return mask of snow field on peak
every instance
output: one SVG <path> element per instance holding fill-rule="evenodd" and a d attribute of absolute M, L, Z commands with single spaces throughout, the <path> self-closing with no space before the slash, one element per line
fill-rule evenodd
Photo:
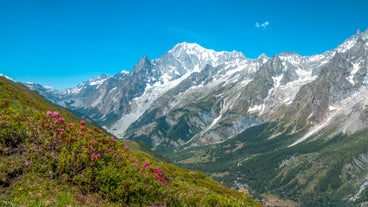
<path fill-rule="evenodd" d="M 98 85 L 97 87 L 107 80 L 108 79 L 111 77 L 106 77 L 108 78 L 93 80 L 92 79 L 90 83 L 89 81 L 89 85 L 93 86 Z"/>
<path fill-rule="evenodd" d="M 174 48 L 168 51 L 168 54 L 171 54 L 180 61 L 179 58 L 186 57 L 184 56 L 196 57 L 198 58 L 200 67 L 204 67 L 206 64 L 210 64 L 211 66 L 215 67 L 226 62 L 228 62 L 241 59 L 241 60 L 246 59 L 244 55 L 240 52 L 234 51 L 230 52 L 224 51 L 216 52 L 215 50 L 203 48 L 203 47 L 195 43 L 188 43 L 184 42 L 178 44 L 174 46 Z"/>

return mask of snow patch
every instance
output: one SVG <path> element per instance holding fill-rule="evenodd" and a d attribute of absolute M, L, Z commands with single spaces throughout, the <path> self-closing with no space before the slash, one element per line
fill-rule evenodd
<path fill-rule="evenodd" d="M 99 85 L 100 85 L 108 79 L 111 77 L 109 77 L 107 78 L 98 80 L 92 81 L 88 84 L 92 86 Z"/>
<path fill-rule="evenodd" d="M 360 65 L 361 61 L 357 63 L 353 63 L 353 69 L 350 74 L 350 75 L 347 79 L 353 86 L 355 83 L 355 81 L 353 79 L 355 75 L 358 71 L 360 69 Z"/>
<path fill-rule="evenodd" d="M 123 70 L 119 73 L 121 74 L 125 74 L 126 75 L 130 73 L 130 72 L 126 70 Z"/>
<path fill-rule="evenodd" d="M 334 106 L 329 106 L 328 109 L 330 111 L 334 111 L 340 109 L 338 107 Z"/>
<path fill-rule="evenodd" d="M 294 72 L 296 72 L 299 78 L 303 80 L 308 79 L 313 79 L 317 77 L 314 77 L 311 70 L 304 70 L 300 68 L 299 68 Z"/>
<path fill-rule="evenodd" d="M 74 87 L 76 88 L 68 89 L 68 91 L 69 93 L 76 94 L 80 92 L 83 88 L 81 87 Z"/>
<path fill-rule="evenodd" d="M 278 88 L 281 84 L 281 81 L 283 77 L 283 74 L 280 75 L 276 77 L 272 77 L 274 84 L 274 88 Z"/>
<path fill-rule="evenodd" d="M 293 101 L 290 97 L 288 97 L 281 102 L 286 105 L 290 105 Z"/>
<path fill-rule="evenodd" d="M 260 104 L 262 105 L 256 105 L 252 107 L 249 107 L 248 112 L 249 113 L 253 113 L 260 112 L 261 115 L 262 113 L 265 108 L 265 104 Z"/>

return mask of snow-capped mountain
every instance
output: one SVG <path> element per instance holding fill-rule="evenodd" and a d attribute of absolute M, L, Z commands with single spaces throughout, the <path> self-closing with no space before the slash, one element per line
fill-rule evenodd
<path fill-rule="evenodd" d="M 103 82 L 104 82 L 110 78 L 112 77 L 105 74 L 103 74 L 96 77 L 90 79 L 84 82 L 73 88 L 69 88 L 63 91 L 61 91 L 62 94 L 67 95 L 77 94 L 81 92 L 82 90 L 86 90 L 91 88 L 94 89 L 98 89 Z"/>
<path fill-rule="evenodd" d="M 257 193 L 271 192 L 279 196 L 306 203 L 312 200 L 311 206 L 322 201 L 316 200 L 321 194 L 330 202 L 337 201 L 362 204 L 368 183 L 366 176 L 368 165 L 365 158 L 368 154 L 368 140 L 365 136 L 368 132 L 368 31 L 362 33 L 358 32 L 335 49 L 311 56 L 302 56 L 295 53 L 284 53 L 271 57 L 261 55 L 256 59 L 249 59 L 239 52 L 218 52 L 204 48 L 194 43 L 179 43 L 161 57 L 151 60 L 144 56 L 129 73 L 120 73 L 114 76 L 102 76 L 84 83 L 73 89 L 44 96 L 60 105 L 65 106 L 99 123 L 116 136 L 135 140 L 183 165 L 202 170 L 228 185 L 247 186 Z M 338 184 L 331 186 L 325 182 L 328 177 L 335 179 Z M 33 88 L 43 94 L 51 91 Z M 339 195 L 331 194 L 331 189 L 338 191 Z M 338 156 L 342 158 L 334 161 L 331 156 Z M 326 183 L 326 192 L 323 187 L 317 187 Z"/>

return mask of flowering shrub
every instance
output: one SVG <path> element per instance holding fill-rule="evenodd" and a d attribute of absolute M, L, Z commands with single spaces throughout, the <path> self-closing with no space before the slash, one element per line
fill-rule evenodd
<path fill-rule="evenodd" d="M 168 185 L 169 183 L 163 176 L 163 174 L 161 170 L 157 168 L 154 168 L 153 171 L 153 173 L 157 180 L 164 184 L 164 185 Z"/>
<path fill-rule="evenodd" d="M 101 131 L 95 128 L 91 130 L 87 128 L 85 120 L 81 120 L 79 124 L 66 123 L 64 118 L 56 110 L 55 112 L 47 111 L 45 119 L 41 123 L 41 132 L 40 136 L 48 139 L 48 144 L 58 164 L 55 169 L 54 173 L 66 181 L 82 186 L 83 192 L 97 193 L 112 200 L 125 203 L 136 202 L 150 203 L 161 197 L 167 197 L 167 187 L 169 182 L 162 171 L 156 167 L 152 167 L 151 161 L 141 161 L 129 152 L 129 146 L 125 146 L 120 142 L 116 142 L 115 137 L 107 136 Z M 139 166 L 137 163 L 143 163 Z"/>
<path fill-rule="evenodd" d="M 204 176 L 193 176 L 187 171 L 177 168 L 172 165 L 156 161 L 150 155 L 134 150 L 134 145 L 126 145 L 96 128 L 90 129 L 86 121 L 73 122 L 70 116 L 55 110 L 45 110 L 38 112 L 32 108 L 28 110 L 23 108 L 25 104 L 15 104 L 9 103 L 4 99 L 0 99 L 0 193 L 4 192 L 5 197 L 0 197 L 0 201 L 6 198 L 1 205 L 9 201 L 9 206 L 21 206 L 28 202 L 26 206 L 44 206 L 46 202 L 50 206 L 78 206 L 91 204 L 101 206 L 105 205 L 112 206 L 247 206 L 247 197 L 224 188 Z M 59 202 L 62 197 L 68 196 L 67 201 Z M 65 190 L 61 191 L 61 186 L 65 186 Z M 75 189 L 69 193 L 68 189 Z"/>

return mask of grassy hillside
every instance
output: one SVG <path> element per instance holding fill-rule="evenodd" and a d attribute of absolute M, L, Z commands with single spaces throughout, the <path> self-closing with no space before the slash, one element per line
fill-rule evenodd
<path fill-rule="evenodd" d="M 51 104 L 38 95 L 21 85 L 0 77 L 0 206 L 125 206 L 261 206 L 246 194 L 228 189 L 200 172 L 182 169 L 140 150 L 140 146 L 133 142 L 124 143 L 104 133 L 104 132 L 83 120 L 79 120 L 66 110 L 57 107 Z"/>

